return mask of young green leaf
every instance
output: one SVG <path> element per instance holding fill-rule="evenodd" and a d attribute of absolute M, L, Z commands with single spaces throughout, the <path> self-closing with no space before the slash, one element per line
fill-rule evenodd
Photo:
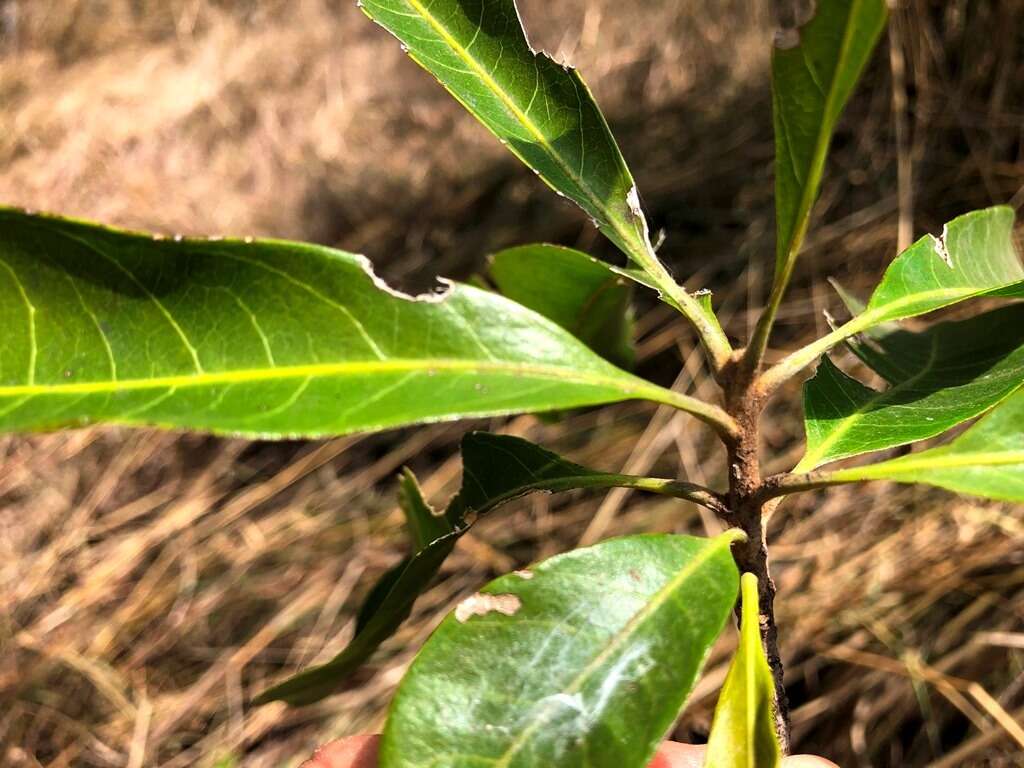
<path fill-rule="evenodd" d="M 599 229 L 645 272 L 664 299 L 694 322 L 717 367 L 725 363 L 732 349 L 725 335 L 709 322 L 694 298 L 675 282 L 654 253 L 636 185 L 605 120 L 585 83 L 575 70 L 531 49 L 513 0 L 361 0 L 363 12 L 399 39 L 411 58 L 438 79 L 451 94 L 556 192 L 573 200 L 589 215 Z"/>
<path fill-rule="evenodd" d="M 948 444 L 876 464 L 836 471 L 825 475 L 828 484 L 884 479 L 905 483 L 924 483 L 961 493 L 1014 502 L 1024 502 L 1024 392 L 1018 392 L 994 409 L 961 435 Z"/>
<path fill-rule="evenodd" d="M 634 182 L 604 118 L 580 74 L 530 47 L 513 0 L 363 0 L 361 7 L 367 15 L 398 38 L 411 58 L 437 78 L 468 110 L 553 189 L 576 202 L 615 243 L 641 266 L 654 257 Z"/>
<path fill-rule="evenodd" d="M 573 249 L 547 244 L 537 244 L 510 248 L 496 253 L 492 258 L 489 273 L 500 292 L 507 297 L 541 314 L 566 329 L 600 355 L 614 364 L 627 369 L 632 368 L 636 357 L 633 343 L 632 284 L 604 263 Z"/>
<path fill-rule="evenodd" d="M 404 471 L 400 484 L 399 503 L 405 514 L 413 553 L 384 575 L 369 593 L 358 615 L 354 640 L 336 657 L 325 664 L 307 670 L 259 695 L 256 704 L 281 699 L 295 705 L 312 703 L 334 692 L 407 618 L 416 599 L 436 575 L 460 536 L 468 530 L 476 518 L 515 498 L 534 491 L 552 492 L 591 488 L 629 487 L 688 499 L 720 511 L 722 505 L 708 491 L 683 482 L 597 472 L 565 460 L 555 454 L 520 438 L 475 431 L 462 439 L 463 480 L 461 489 L 441 515 L 427 504 L 411 471 Z"/>
<path fill-rule="evenodd" d="M 739 644 L 720 694 L 709 738 L 705 765 L 711 768 L 775 768 L 781 764 L 781 750 L 775 728 L 775 718 L 773 712 L 775 692 L 772 674 L 765 655 L 761 640 L 758 599 L 758 580 L 754 574 L 746 573 L 741 577 L 742 613 Z"/>
<path fill-rule="evenodd" d="M 1024 303 L 1003 307 L 966 320 L 939 323 L 918 334 L 902 330 L 865 337 L 851 345 L 863 361 L 891 384 L 883 391 L 871 389 L 843 373 L 825 357 L 816 375 L 804 385 L 804 403 L 807 452 L 795 471 L 805 471 L 837 459 L 898 446 L 934 436 L 987 410 L 1024 384 Z"/>
<path fill-rule="evenodd" d="M 829 145 L 838 119 L 885 26 L 887 11 L 886 0 L 819 0 L 812 4 L 813 16 L 799 28 L 779 31 L 772 54 L 772 86 L 775 139 L 775 173 L 777 221 L 777 278 L 787 273 L 800 248 L 813 204 L 817 196 Z"/>
<path fill-rule="evenodd" d="M 557 325 L 500 295 L 452 284 L 445 295 L 413 298 L 393 291 L 376 278 L 363 257 L 316 246 L 270 241 L 169 241 L 0 208 L 0 430 L 36 429 L 101 422 L 182 427 L 266 437 L 327 435 L 463 417 L 556 409 L 645 397 L 692 406 L 712 420 L 722 421 L 719 409 L 643 381 L 608 364 Z"/>
<path fill-rule="evenodd" d="M 394 698 L 381 744 L 381 768 L 441 765 L 451 768 L 519 768 L 587 765 L 596 768 L 644 768 L 677 717 L 709 651 L 731 611 L 738 590 L 738 574 L 728 546 L 738 534 L 731 532 L 712 540 L 661 534 L 618 538 L 552 558 L 525 571 L 501 577 L 461 604 L 441 625 L 419 653 Z"/>

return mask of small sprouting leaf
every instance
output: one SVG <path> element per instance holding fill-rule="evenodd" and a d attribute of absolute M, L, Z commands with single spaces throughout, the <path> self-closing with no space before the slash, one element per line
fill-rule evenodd
<path fill-rule="evenodd" d="M 542 52 L 535 52 L 529 44 L 513 0 L 362 0 L 361 7 L 368 16 L 400 39 L 410 57 L 439 80 L 449 92 L 554 190 L 576 202 L 614 243 L 646 270 L 656 262 L 634 182 L 604 118 L 584 81 L 574 69 L 556 62 Z"/>
<path fill-rule="evenodd" d="M 939 323 L 920 333 L 898 330 L 883 334 L 874 333 L 850 344 L 860 357 L 891 385 L 879 392 L 842 373 L 827 357 L 823 359 L 816 375 L 804 385 L 804 402 L 807 452 L 795 471 L 804 471 L 841 458 L 898 446 L 938 435 L 952 427 L 985 412 L 1024 384 L 1024 304 L 1012 304 L 966 320 Z"/>
<path fill-rule="evenodd" d="M 780 31 L 772 55 L 772 85 L 775 138 L 775 163 L 777 226 L 777 251 L 776 274 L 781 275 L 796 256 L 803 239 L 811 209 L 817 196 L 830 141 L 838 119 L 885 26 L 887 11 L 886 0 L 816 0 L 813 17 L 799 28 Z"/>
<path fill-rule="evenodd" d="M 781 751 L 776 731 L 774 712 L 775 695 L 773 677 L 765 655 L 761 640 L 758 597 L 758 580 L 754 574 L 746 573 L 741 577 L 742 609 L 740 641 L 719 697 L 709 738 L 705 765 L 709 768 L 775 768 L 781 764 Z"/>
<path fill-rule="evenodd" d="M 1010 502 L 1024 502 L 1024 392 L 1018 391 L 959 436 L 947 444 L 872 465 L 841 470 L 828 474 L 829 482 L 850 482 L 885 479 L 905 483 L 924 483 L 961 493 Z"/>
<path fill-rule="evenodd" d="M 738 574 L 728 547 L 738 534 L 734 531 L 711 540 L 664 534 L 625 537 L 551 558 L 525 571 L 499 578 L 464 603 L 442 623 L 417 656 L 395 696 L 381 743 L 380 768 L 408 768 L 430 764 L 456 768 L 522 768 L 588 765 L 594 768 L 644 768 L 676 719 L 710 649 L 731 611 L 738 591 Z"/>
<path fill-rule="evenodd" d="M 332 435 L 463 417 L 561 409 L 654 395 L 678 402 L 681 397 L 613 367 L 551 321 L 501 296 L 462 285 L 451 285 L 446 294 L 413 298 L 391 290 L 375 277 L 363 257 L 322 247 L 274 241 L 161 240 L 77 222 L 0 208 L 0 431 L 41 429 L 98 422 L 190 428 L 263 437 Z"/>
<path fill-rule="evenodd" d="M 311 703 L 331 694 L 406 620 L 416 599 L 434 578 L 459 537 L 468 530 L 476 518 L 513 499 L 534 491 L 550 492 L 623 486 L 688 498 L 706 505 L 712 500 L 702 498 L 700 491 L 691 492 L 686 483 L 597 472 L 564 459 L 521 438 L 474 431 L 462 439 L 463 480 L 461 488 L 442 515 L 432 509 L 423 497 L 414 475 L 406 469 L 400 481 L 399 500 L 405 516 L 413 550 L 412 554 L 386 573 L 369 593 L 358 613 L 355 638 L 340 654 L 325 664 L 304 671 L 258 696 L 255 704 L 281 699 L 295 705 Z"/>
<path fill-rule="evenodd" d="M 566 329 L 600 355 L 614 364 L 627 369 L 632 368 L 635 358 L 631 301 L 633 290 L 632 283 L 602 262 L 586 254 L 569 248 L 545 244 L 536 244 L 505 249 L 492 256 L 490 275 L 500 292 L 520 304 L 541 314 Z"/>

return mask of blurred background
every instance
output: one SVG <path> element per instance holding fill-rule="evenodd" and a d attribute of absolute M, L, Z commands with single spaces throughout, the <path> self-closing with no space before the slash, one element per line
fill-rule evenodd
<path fill-rule="evenodd" d="M 322 442 L 261 443 L 145 431 L 83 430 L 52 436 L 0 437 L 0 763 L 4 766 L 290 766 L 328 738 L 379 728 L 390 696 L 414 652 L 450 605 L 495 575 L 586 541 L 637 530 L 716 532 L 721 524 L 696 507 L 627 493 L 531 497 L 485 519 L 466 537 L 408 623 L 342 693 L 310 709 L 250 708 L 248 702 L 265 684 L 337 652 L 352 634 L 354 612 L 371 584 L 405 551 L 393 477 L 403 464 L 416 470 L 430 497 L 443 502 L 458 486 L 457 424 Z M 546 239 L 616 258 L 583 215 L 545 189 L 347 0 L 0 0 L 0 201 L 164 233 L 262 235 L 310 240 L 364 253 L 401 289 L 423 290 L 439 275 L 466 278 L 483 268 L 489 251 Z M 782 507 L 769 525 L 796 750 L 821 752 L 844 766 L 1024 766 L 1024 510 L 924 489 L 879 485 L 799 496 Z M 774 243 L 768 55 L 778 9 L 768 0 L 522 0 L 523 17 L 534 44 L 580 68 L 603 106 L 639 184 L 653 227 L 666 232 L 661 254 L 689 288 L 712 288 L 729 333 L 744 338 L 768 289 Z M 962 212 L 994 203 L 1024 204 L 1024 2 L 1020 0 L 903 0 L 838 130 L 814 226 L 773 343 L 773 357 L 825 330 L 824 309 L 839 313 L 827 276 L 865 294 L 899 247 Z M 526 417 L 468 425 L 523 435 L 598 468 L 683 476 L 721 488 L 724 457 L 698 421 L 640 403 L 542 420 Z M 660 382 L 709 397 L 715 393 L 685 326 L 647 296 L 638 296 L 639 370 Z M 802 437 L 794 385 L 768 410 L 764 460 L 777 471 L 796 462 Z M 704 740 L 733 639 L 726 632 L 676 731 L 679 739 Z"/>

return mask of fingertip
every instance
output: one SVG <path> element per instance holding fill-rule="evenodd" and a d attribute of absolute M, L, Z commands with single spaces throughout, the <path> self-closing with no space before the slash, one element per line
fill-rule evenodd
<path fill-rule="evenodd" d="M 839 768 L 838 765 L 824 758 L 808 755 L 795 755 L 783 759 L 783 768 Z"/>
<path fill-rule="evenodd" d="M 650 764 L 649 768 L 702 768 L 706 749 L 704 745 L 689 745 L 672 742 L 665 742 L 661 746 Z"/>
<path fill-rule="evenodd" d="M 301 768 L 377 768 L 377 760 L 380 736 L 376 735 L 361 735 L 331 742 L 318 747 L 311 758 L 302 764 Z"/>

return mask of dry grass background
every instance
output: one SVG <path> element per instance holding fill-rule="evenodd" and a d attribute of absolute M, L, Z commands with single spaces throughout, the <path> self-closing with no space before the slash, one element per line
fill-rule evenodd
<path fill-rule="evenodd" d="M 0 764 L 6 766 L 290 766 L 322 739 L 379 727 L 389 696 L 413 652 L 448 606 L 497 573 L 595 538 L 636 530 L 715 531 L 720 525 L 695 507 L 634 495 L 533 497 L 484 520 L 463 542 L 409 623 L 343 693 L 315 707 L 295 711 L 246 705 L 261 685 L 342 648 L 367 585 L 401 556 L 403 542 L 392 477 L 404 463 L 419 472 L 430 495 L 441 500 L 458 486 L 457 441 L 465 424 L 314 443 L 257 443 L 142 431 L 97 430 L 0 440 Z M 437 273 L 466 277 L 490 250 L 515 242 L 549 239 L 611 255 L 584 218 L 538 185 L 346 0 L 0 0 L 0 201 L 167 232 L 261 234 L 317 240 L 368 253 L 403 288 L 424 287 Z M 1019 507 L 977 502 L 930 490 L 882 486 L 805 495 L 785 504 L 770 525 L 797 748 L 830 755 L 844 766 L 1024 766 L 1024 515 Z M 662 253 L 689 285 L 713 287 L 729 330 L 744 335 L 766 290 L 772 245 L 771 142 L 766 66 L 772 23 L 768 1 L 528 0 L 522 10 L 535 42 L 580 66 L 608 112 L 657 226 L 669 235 Z M 821 310 L 835 306 L 824 276 L 866 290 L 908 232 L 936 231 L 952 215 L 992 202 L 1024 203 L 1024 2 L 905 2 L 838 134 L 813 233 L 775 342 L 782 348 L 823 330 Z M 702 427 L 685 416 L 629 403 L 548 423 L 527 416 L 482 425 L 527 436 L 593 466 L 721 482 L 722 456 Z M 663 309 L 641 297 L 641 372 L 679 387 L 712 395 L 689 332 Z M 724 639 L 677 730 L 680 738 L 704 738 L 729 649 Z M 766 419 L 766 456 L 781 469 L 800 452 L 797 409 L 782 398 Z"/>

